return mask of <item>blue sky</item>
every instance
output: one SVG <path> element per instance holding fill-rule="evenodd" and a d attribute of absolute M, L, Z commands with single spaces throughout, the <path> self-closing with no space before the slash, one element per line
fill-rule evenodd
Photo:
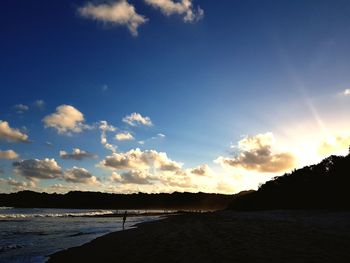
<path fill-rule="evenodd" d="M 201 191 L 231 193 L 250 188 L 256 188 L 258 184 L 293 168 L 312 163 L 329 154 L 346 152 L 350 141 L 350 127 L 348 120 L 350 109 L 350 62 L 348 58 L 350 43 L 350 2 L 345 0 L 329 1 L 211 1 L 207 0 L 161 1 L 154 0 L 122 1 L 30 1 L 4 0 L 1 5 L 0 28 L 0 85 L 1 89 L 0 120 L 9 126 L 8 133 L 0 132 L 0 166 L 2 170 L 0 185 L 2 191 L 25 189 L 52 191 L 67 191 L 72 189 L 123 192 Z M 43 121 L 45 117 L 61 112 L 55 108 L 67 104 L 82 114 L 83 120 L 74 122 L 75 129 L 62 132 L 53 124 L 49 125 Z M 106 132 L 108 143 L 118 146 L 116 152 L 109 151 L 101 142 L 101 120 L 118 129 Z M 94 154 L 96 158 L 62 159 L 60 151 L 71 153 L 73 148 Z M 136 121 L 136 127 L 122 121 L 133 112 L 151 120 L 152 126 Z M 113 138 L 118 133 L 130 133 L 134 140 L 120 141 Z M 27 135 L 30 143 L 10 136 L 16 129 L 23 135 Z M 107 164 L 108 157 L 116 159 L 119 163 Z M 53 163 L 46 160 L 53 159 L 57 166 L 51 170 Z M 43 167 L 47 168 L 48 174 L 41 174 Z M 45 103 L 39 106 L 35 104 L 39 99 Z M 120 164 L 121 160 L 127 160 L 128 165 Z"/>

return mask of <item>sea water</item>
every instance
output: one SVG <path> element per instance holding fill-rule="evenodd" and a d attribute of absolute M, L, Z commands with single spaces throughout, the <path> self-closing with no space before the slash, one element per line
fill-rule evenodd
<path fill-rule="evenodd" d="M 11 263 L 18 262 L 40 263 L 46 261 L 48 255 L 63 249 L 81 245 L 107 233 L 122 230 L 122 217 L 107 217 L 117 212 L 110 210 L 86 209 L 57 209 L 25 208 L 25 209 L 1 207 L 0 210 L 0 262 L 7 262 Z M 124 227 L 129 228 L 138 223 L 158 219 L 160 216 L 144 216 L 129 216 Z M 99 215 L 108 215 L 103 217 L 96 217 Z"/>

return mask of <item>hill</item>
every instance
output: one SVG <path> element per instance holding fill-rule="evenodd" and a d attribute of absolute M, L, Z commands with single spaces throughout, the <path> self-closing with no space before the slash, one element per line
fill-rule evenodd
<path fill-rule="evenodd" d="M 133 194 L 115 194 L 96 192 L 88 192 L 74 191 L 63 194 L 55 194 L 41 193 L 30 191 L 19 191 L 21 192 L 6 194 L 0 194 L 0 206 L 20 207 L 55 208 L 88 208 L 111 209 L 170 209 L 213 210 L 225 209 L 233 200 L 236 196 L 230 195 L 199 193 L 179 193 L 177 192 L 170 194 L 163 193 L 159 194 L 147 194 L 143 193 Z"/>
<path fill-rule="evenodd" d="M 350 153 L 346 156 L 331 156 L 325 159 L 318 164 L 304 167 L 276 178 L 263 184 L 256 192 L 252 192 L 246 195 L 236 198 L 229 206 L 230 209 L 245 210 L 290 209 L 350 209 L 350 193 L 349 189 L 350 185 Z"/>

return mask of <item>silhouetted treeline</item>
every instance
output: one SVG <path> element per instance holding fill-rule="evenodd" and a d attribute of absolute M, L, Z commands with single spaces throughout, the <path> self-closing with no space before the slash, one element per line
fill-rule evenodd
<path fill-rule="evenodd" d="M 344 157 L 333 155 L 325 159 L 318 164 L 305 167 L 283 175 L 265 183 L 255 192 L 239 197 L 233 201 L 229 208 L 241 210 L 278 209 L 344 209 L 348 210 L 350 207 L 350 154 Z"/>
<path fill-rule="evenodd" d="M 30 191 L 21 191 L 21 192 L 6 194 L 0 194 L 0 206 L 21 207 L 56 208 L 89 208 L 112 209 L 170 209 L 212 210 L 225 209 L 235 196 L 231 195 L 211 194 L 203 193 L 180 193 L 176 192 L 171 194 L 161 193 L 163 194 L 146 194 L 142 193 L 134 194 L 115 194 L 96 192 L 86 192 L 74 191 L 64 194 L 54 194 L 41 193 Z"/>

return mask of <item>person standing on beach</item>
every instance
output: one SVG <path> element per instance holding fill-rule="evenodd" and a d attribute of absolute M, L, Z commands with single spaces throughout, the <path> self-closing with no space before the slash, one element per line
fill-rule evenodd
<path fill-rule="evenodd" d="M 123 231 L 125 227 L 125 223 L 127 216 L 127 212 L 126 210 L 123 216 Z"/>

